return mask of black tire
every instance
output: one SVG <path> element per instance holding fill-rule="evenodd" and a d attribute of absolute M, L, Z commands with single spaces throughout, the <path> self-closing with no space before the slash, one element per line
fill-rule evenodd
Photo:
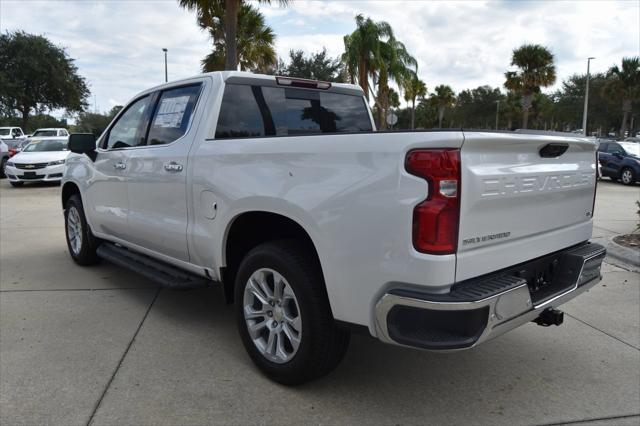
<path fill-rule="evenodd" d="M 72 195 L 67 201 L 65 205 L 64 215 L 65 221 L 65 232 L 68 249 L 73 260 L 78 264 L 83 266 L 87 266 L 95 264 L 100 260 L 96 253 L 97 248 L 99 244 L 99 240 L 93 235 L 86 220 L 81 200 L 78 195 Z M 81 236 L 78 250 L 74 250 L 70 237 L 70 226 L 69 218 L 70 212 L 77 212 L 78 219 L 80 224 L 80 229 L 79 233 Z"/>
<path fill-rule="evenodd" d="M 0 162 L 0 178 L 5 178 L 6 176 L 5 169 L 8 159 L 5 157 L 4 156 Z"/>
<path fill-rule="evenodd" d="M 270 379 L 285 385 L 297 385 L 313 380 L 329 373 L 337 366 L 346 352 L 350 339 L 350 331 L 338 326 L 332 315 L 320 267 L 314 257 L 306 247 L 294 240 L 283 240 L 261 244 L 250 251 L 241 262 L 235 280 L 235 299 L 236 317 L 240 335 L 246 350 L 259 369 Z M 266 358 L 257 348 L 250 336 L 244 314 L 244 292 L 246 284 L 253 273 L 262 268 L 272 269 L 284 277 L 295 295 L 299 306 L 299 315 L 302 320 L 302 331 L 299 346 L 292 358 L 285 363 L 276 363 Z"/>
<path fill-rule="evenodd" d="M 622 169 L 619 180 L 625 185 L 634 185 L 637 179 L 636 173 L 635 173 L 633 169 L 627 167 L 623 169 Z M 631 176 L 628 179 L 627 176 Z M 624 175 L 627 174 L 629 175 Z"/>
<path fill-rule="evenodd" d="M 19 187 L 23 185 L 24 183 L 25 182 L 15 181 L 10 181 L 10 185 L 14 187 Z"/>

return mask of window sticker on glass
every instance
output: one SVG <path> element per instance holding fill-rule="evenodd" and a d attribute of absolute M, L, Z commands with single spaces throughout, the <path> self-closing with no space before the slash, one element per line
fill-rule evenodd
<path fill-rule="evenodd" d="M 162 99 L 159 109 L 153 124 L 154 126 L 172 128 L 179 128 L 182 124 L 182 120 L 190 98 L 190 96 L 182 96 Z"/>

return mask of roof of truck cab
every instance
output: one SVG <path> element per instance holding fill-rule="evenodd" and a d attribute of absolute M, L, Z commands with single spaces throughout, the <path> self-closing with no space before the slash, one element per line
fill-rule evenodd
<path fill-rule="evenodd" d="M 168 82 L 140 92 L 137 96 L 183 83 L 188 83 L 200 78 L 208 76 L 214 78 L 220 78 L 224 82 L 243 84 L 248 84 L 265 85 L 283 87 L 289 86 L 277 86 L 276 77 L 286 78 L 295 80 L 296 77 L 256 74 L 250 72 L 240 71 L 215 71 L 201 74 L 178 80 Z M 360 86 L 353 84 L 331 82 L 331 88 L 321 91 L 326 92 L 336 92 L 355 95 L 362 96 L 363 92 Z M 299 78 L 302 80 L 307 80 L 309 79 Z"/>

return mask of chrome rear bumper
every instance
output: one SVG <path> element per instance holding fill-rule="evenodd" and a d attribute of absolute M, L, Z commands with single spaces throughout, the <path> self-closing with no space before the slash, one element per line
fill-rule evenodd
<path fill-rule="evenodd" d="M 470 348 L 537 318 L 546 309 L 556 307 L 588 290 L 601 280 L 600 268 L 606 252 L 603 246 L 586 243 L 500 272 L 454 285 L 448 294 L 427 294 L 413 289 L 395 288 L 382 296 L 375 307 L 375 324 L 378 338 L 387 343 L 433 350 L 453 350 Z M 553 268 L 553 278 L 544 283 L 544 277 L 548 275 L 549 268 Z"/>

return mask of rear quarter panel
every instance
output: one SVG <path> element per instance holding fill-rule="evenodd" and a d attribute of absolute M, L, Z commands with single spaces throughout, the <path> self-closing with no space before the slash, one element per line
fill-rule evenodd
<path fill-rule="evenodd" d="M 418 253 L 413 249 L 411 237 L 413 207 L 427 196 L 426 182 L 404 172 L 405 153 L 416 147 L 461 147 L 462 132 L 419 133 L 377 133 L 248 139 L 205 140 L 199 145 L 192 161 L 192 198 L 196 204 L 191 248 L 192 262 L 217 268 L 225 265 L 225 236 L 234 219 L 246 211 L 263 211 L 277 213 L 293 219 L 305 229 L 313 241 L 319 255 L 333 313 L 336 319 L 366 325 L 371 324 L 373 305 L 385 288 L 397 282 L 428 286 L 435 292 L 445 291 L 454 280 L 455 256 L 431 256 Z M 200 213 L 208 208 L 203 203 L 217 202 L 218 212 L 215 219 L 207 219 Z"/>

